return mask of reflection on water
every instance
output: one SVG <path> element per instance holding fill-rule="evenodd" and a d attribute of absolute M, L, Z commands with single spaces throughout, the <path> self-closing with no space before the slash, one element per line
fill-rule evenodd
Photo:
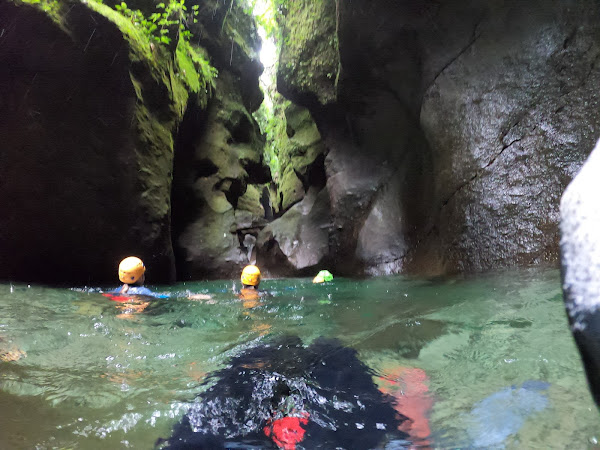
<path fill-rule="evenodd" d="M 23 356 L 13 361 L 0 361 L 0 448 L 152 448 L 158 438 L 166 438 L 204 388 L 205 376 L 223 368 L 227 361 L 271 337 L 292 333 L 308 344 L 319 337 L 335 337 L 358 351 L 358 357 L 375 371 L 373 378 L 380 390 L 395 397 L 401 408 L 414 416 L 409 432 L 424 439 L 427 434 L 435 447 L 500 446 L 511 448 L 546 448 L 589 447 L 595 440 L 599 422 L 597 412 L 587 389 L 579 358 L 568 329 L 561 297 L 558 271 L 520 271 L 462 279 L 418 280 L 394 277 L 358 281 L 336 278 L 333 282 L 315 286 L 307 279 L 265 280 L 261 285 L 269 294 L 257 300 L 243 301 L 231 290 L 231 281 L 183 284 L 155 289 L 172 293 L 171 299 L 155 299 L 139 310 L 121 307 L 95 290 L 72 290 L 8 284 L 0 285 L 0 351 L 22 351 Z M 189 301 L 187 291 L 213 294 L 213 301 Z"/>

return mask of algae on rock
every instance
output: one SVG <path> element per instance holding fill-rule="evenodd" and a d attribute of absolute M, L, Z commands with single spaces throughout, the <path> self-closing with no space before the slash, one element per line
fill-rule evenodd
<path fill-rule="evenodd" d="M 300 106 L 289 103 L 285 106 L 286 132 L 284 136 L 280 136 L 279 163 L 281 170 L 278 186 L 279 207 L 282 212 L 286 211 L 294 204 L 301 200 L 310 186 L 321 188 L 325 185 L 325 176 L 323 164 L 325 153 L 325 147 L 320 134 L 308 110 Z"/>
<path fill-rule="evenodd" d="M 283 42 L 281 47 L 277 75 L 278 90 L 286 97 L 290 99 L 301 98 L 309 99 L 314 98 L 322 105 L 326 105 L 335 101 L 337 97 L 337 81 L 340 70 L 340 62 L 337 33 L 337 4 L 335 0 L 296 0 L 284 3 L 283 14 L 280 18 L 280 26 Z"/>

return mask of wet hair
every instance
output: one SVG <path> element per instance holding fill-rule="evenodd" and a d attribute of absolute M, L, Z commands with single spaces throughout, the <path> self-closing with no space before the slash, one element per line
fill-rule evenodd
<path fill-rule="evenodd" d="M 285 336 L 249 349 L 232 358 L 227 367 L 212 374 L 205 382 L 207 390 L 199 396 L 184 418 L 174 427 L 172 436 L 166 441 L 166 449 L 277 448 L 265 430 L 275 420 L 286 417 L 307 418 L 301 425 L 305 431 L 302 441 L 297 444 L 301 448 L 374 448 L 389 439 L 400 440 L 408 444 L 406 433 L 398 431 L 398 426 L 407 418 L 396 412 L 392 405 L 393 399 L 379 391 L 373 381 L 371 370 L 358 359 L 355 350 L 344 346 L 337 340 L 319 338 L 306 348 L 298 337 Z"/>

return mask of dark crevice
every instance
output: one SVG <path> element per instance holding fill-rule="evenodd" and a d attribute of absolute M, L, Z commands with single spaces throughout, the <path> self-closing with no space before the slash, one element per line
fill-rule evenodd
<path fill-rule="evenodd" d="M 200 178 L 204 177 L 208 177 L 217 173 L 219 169 L 211 160 L 205 158 L 205 159 L 198 160 L 193 162 L 193 166 L 195 170 L 196 177 Z"/>
<path fill-rule="evenodd" d="M 270 196 L 269 188 L 266 186 L 264 186 L 261 193 L 260 202 L 265 212 L 265 219 L 269 220 L 273 220 L 274 215 L 271 203 Z"/>
<path fill-rule="evenodd" d="M 244 194 L 246 190 L 246 186 L 241 180 L 233 178 L 225 178 L 219 182 L 215 185 L 215 189 L 223 192 L 225 195 L 228 201 L 233 207 L 233 208 L 237 208 L 238 202 L 240 197 Z"/>
<path fill-rule="evenodd" d="M 237 111 L 232 113 L 232 117 L 226 122 L 226 127 L 230 133 L 230 137 L 228 140 L 228 144 L 243 143 L 251 143 L 254 132 L 254 128 L 250 119 L 245 115 Z"/>
<path fill-rule="evenodd" d="M 189 224 L 195 220 L 201 212 L 205 205 L 197 196 L 194 190 L 194 183 L 199 177 L 212 175 L 216 167 L 212 162 L 207 159 L 196 160 L 195 157 L 197 136 L 202 135 L 206 129 L 208 115 L 207 111 L 198 107 L 195 103 L 195 99 L 191 98 L 175 138 L 174 151 L 174 165 L 171 195 L 171 236 L 177 275 L 177 279 L 189 279 L 190 275 L 184 262 L 187 256 L 186 251 L 179 246 L 178 242 L 180 236 Z"/>
<path fill-rule="evenodd" d="M 565 39 L 563 43 L 563 49 L 565 49 L 568 47 L 575 37 L 577 32 L 577 28 L 573 28 L 575 29 L 572 29 L 568 36 Z"/>
<path fill-rule="evenodd" d="M 296 131 L 291 125 L 287 124 L 286 127 L 286 133 L 288 138 L 292 138 L 295 135 Z"/>
<path fill-rule="evenodd" d="M 241 161 L 243 167 L 249 175 L 248 182 L 250 184 L 266 184 L 272 181 L 270 170 L 268 166 L 263 163 L 262 157 L 261 160 L 257 162 L 249 160 L 245 160 Z"/>
<path fill-rule="evenodd" d="M 303 174 L 294 168 L 294 172 L 303 185 L 304 192 L 308 191 L 310 187 L 315 187 L 321 190 L 325 185 L 327 181 L 325 166 L 325 154 L 320 154 L 306 169 L 305 173 Z"/>

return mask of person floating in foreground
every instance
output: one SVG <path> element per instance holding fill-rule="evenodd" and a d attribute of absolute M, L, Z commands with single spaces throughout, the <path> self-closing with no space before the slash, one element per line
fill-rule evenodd
<path fill-rule="evenodd" d="M 159 298 L 169 298 L 168 294 L 154 292 L 143 285 L 145 281 L 145 274 L 146 268 L 143 262 L 139 257 L 131 256 L 122 260 L 119 265 L 118 272 L 119 279 L 124 285 L 111 292 L 103 294 L 105 296 L 116 302 L 123 303 L 119 308 L 124 312 L 120 317 L 128 316 L 133 313 L 139 313 L 146 309 L 150 303 L 148 297 Z M 199 300 L 211 299 L 211 295 L 201 294 L 190 294 L 188 294 L 188 299 Z"/>
<path fill-rule="evenodd" d="M 357 358 L 357 352 L 334 339 L 318 338 L 307 347 L 296 336 L 284 336 L 263 342 L 232 358 L 225 367 L 204 379 L 205 390 L 198 398 L 181 421 L 174 426 L 171 438 L 157 442 L 157 447 L 173 449 L 278 448 L 287 450 L 344 448 L 348 449 L 395 448 L 410 447 L 409 435 L 399 428 L 408 419 L 393 408 L 394 398 L 381 392 L 373 382 L 373 372 Z"/>

